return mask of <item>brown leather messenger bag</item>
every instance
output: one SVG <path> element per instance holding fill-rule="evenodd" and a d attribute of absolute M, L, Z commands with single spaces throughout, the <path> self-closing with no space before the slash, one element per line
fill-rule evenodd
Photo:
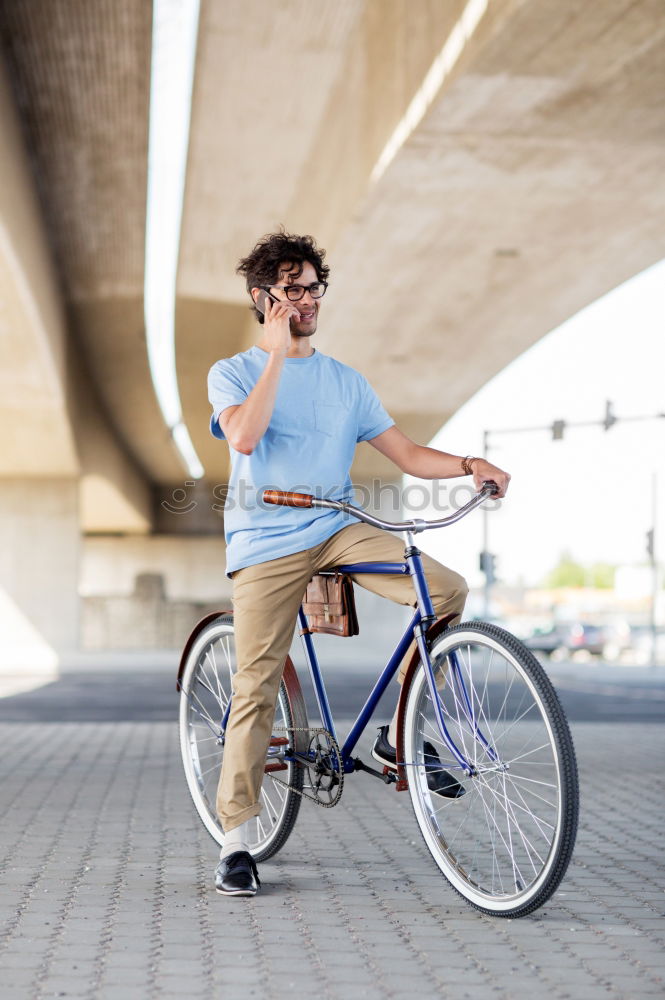
<path fill-rule="evenodd" d="M 309 631 L 341 636 L 353 636 L 359 634 L 352 579 L 346 574 L 334 572 L 318 574 L 314 576 L 307 587 L 303 603 L 303 610 L 308 619 Z"/>

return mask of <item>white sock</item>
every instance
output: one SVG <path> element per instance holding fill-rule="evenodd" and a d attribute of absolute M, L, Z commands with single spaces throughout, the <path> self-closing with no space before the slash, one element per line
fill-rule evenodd
<path fill-rule="evenodd" d="M 251 853 L 248 842 L 250 835 L 250 819 L 229 831 L 225 834 L 224 845 L 220 852 L 220 860 L 237 851 L 245 851 Z"/>
<path fill-rule="evenodd" d="M 397 742 L 397 733 L 398 731 L 397 726 L 398 710 L 396 706 L 395 712 L 389 726 L 387 738 L 390 745 L 394 748 L 396 748 Z"/>

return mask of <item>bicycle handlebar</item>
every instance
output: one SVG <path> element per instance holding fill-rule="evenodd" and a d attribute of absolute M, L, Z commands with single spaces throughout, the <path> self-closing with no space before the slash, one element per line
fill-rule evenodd
<path fill-rule="evenodd" d="M 267 503 L 295 507 L 312 507 L 315 499 L 312 495 L 294 492 L 290 492 L 275 490 L 264 490 L 262 499 Z"/>
<path fill-rule="evenodd" d="M 430 521 L 418 518 L 401 522 L 391 522 L 385 521 L 345 501 L 320 499 L 308 494 L 275 490 L 264 490 L 262 496 L 264 502 L 283 506 L 308 508 L 315 507 L 327 508 L 342 511 L 368 524 L 390 531 L 409 531 L 417 533 L 430 529 L 442 527 L 456 522 L 481 504 L 488 497 L 498 493 L 498 485 L 489 479 L 477 495 L 453 514 L 447 517 Z"/>

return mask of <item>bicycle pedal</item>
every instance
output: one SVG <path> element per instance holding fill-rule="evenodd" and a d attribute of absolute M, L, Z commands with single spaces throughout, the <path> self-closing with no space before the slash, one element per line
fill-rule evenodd
<path fill-rule="evenodd" d="M 289 745 L 289 739 L 286 737 L 280 737 L 272 736 L 270 742 L 269 747 L 285 746 Z"/>
<path fill-rule="evenodd" d="M 404 791 L 408 789 L 408 781 L 405 779 L 399 778 L 397 771 L 385 765 L 382 773 L 386 776 L 384 780 L 388 783 L 395 782 L 396 791 Z"/>
<path fill-rule="evenodd" d="M 273 761 L 265 764 L 264 769 L 264 773 L 269 773 L 288 769 L 288 765 L 286 763 L 279 761 Z"/>

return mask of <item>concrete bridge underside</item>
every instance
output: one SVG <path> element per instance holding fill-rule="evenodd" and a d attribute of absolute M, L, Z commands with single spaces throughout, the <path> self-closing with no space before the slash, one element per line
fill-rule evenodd
<path fill-rule="evenodd" d="M 234 265 L 260 235 L 278 225 L 313 233 L 328 251 L 333 273 L 316 344 L 366 373 L 401 427 L 424 442 L 484 383 L 549 330 L 617 284 L 665 256 L 665 111 L 665 18 L 660 0 L 608 0 L 597 5 L 556 0 L 494 0 L 487 3 L 431 0 L 280 0 L 202 0 L 176 296 L 177 375 L 184 417 L 209 482 L 223 483 L 228 473 L 226 449 L 209 438 L 205 375 L 211 362 L 251 345 L 256 333 Z M 143 312 L 145 226 L 152 10 L 143 0 L 53 0 L 49 4 L 0 1 L 0 140 L 0 374 L 5 434 L 0 449 L 3 549 L 1 583 L 23 624 L 58 649 L 78 643 L 76 587 L 81 533 L 143 536 L 146 545 L 166 529 L 158 501 L 188 478 L 157 406 L 147 360 Z M 360 446 L 354 476 L 392 474 L 370 447 Z M 411 107 L 411 124 L 379 179 L 375 165 Z M 48 509 L 58 520 L 57 544 L 38 531 Z M 415 103 L 426 80 L 437 80 L 422 118 Z M 16 566 L 41 565 L 38 599 L 30 593 L 35 574 Z M 197 533 L 220 532 L 217 520 L 191 522 Z M 20 511 L 21 533 L 11 524 Z"/>

